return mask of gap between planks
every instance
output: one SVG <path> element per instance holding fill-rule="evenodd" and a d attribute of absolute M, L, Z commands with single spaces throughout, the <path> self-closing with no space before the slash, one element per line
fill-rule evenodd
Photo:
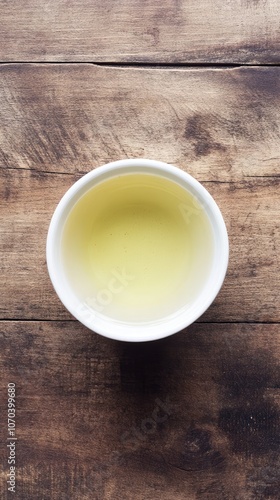
<path fill-rule="evenodd" d="M 217 324 L 223 325 L 224 324 L 243 324 L 260 325 L 264 325 L 266 324 L 271 325 L 275 325 L 280 324 L 280 321 L 197 321 L 192 324 L 200 324 L 204 325 Z M 26 318 L 28 319 L 20 318 L 0 318 L 0 323 L 11 322 L 44 322 L 49 323 L 47 322 L 66 323 L 71 323 L 75 322 L 78 323 L 78 320 L 74 319 L 46 319 Z"/>
<path fill-rule="evenodd" d="M 212 63 L 208 62 L 200 63 L 180 63 L 182 62 L 174 63 L 166 63 L 160 62 L 156 63 L 144 62 L 106 62 L 84 61 L 42 61 L 24 61 L 16 60 L 14 61 L 0 61 L 0 65 L 35 65 L 70 65 L 92 65 L 101 67 L 116 68 L 161 69 L 203 69 L 207 68 L 212 69 L 236 69 L 244 67 L 250 68 L 257 67 L 263 68 L 264 67 L 270 68 L 275 67 L 279 67 L 280 63 L 239 63 L 241 64 L 233 63 Z"/>
<path fill-rule="evenodd" d="M 78 176 L 82 176 L 86 175 L 89 171 L 71 172 L 51 171 L 37 170 L 33 168 L 17 167 L 7 167 L 0 165 L 0 170 L 7 170 L 26 171 L 33 172 L 39 175 L 45 174 L 46 175 L 62 175 L 71 176 L 76 178 Z M 280 174 L 272 174 L 270 175 L 245 175 L 243 180 L 250 179 L 276 179 L 280 177 Z M 240 179 L 223 181 L 219 180 L 213 180 L 206 179 L 208 180 L 201 180 L 198 182 L 205 183 L 228 184 L 240 183 L 241 181 Z M 97 168 L 99 167 L 94 167 Z"/>

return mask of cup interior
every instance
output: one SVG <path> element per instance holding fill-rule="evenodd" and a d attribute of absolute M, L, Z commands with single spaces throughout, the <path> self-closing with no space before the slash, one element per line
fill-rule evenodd
<path fill-rule="evenodd" d="M 76 182 L 63 197 L 54 214 L 50 225 L 47 242 L 47 260 L 50 276 L 55 289 L 65 306 L 78 320 L 97 333 L 120 340 L 133 341 L 153 340 L 167 336 L 180 330 L 187 326 L 203 313 L 214 299 L 224 279 L 228 260 L 228 238 L 223 218 L 214 200 L 201 184 L 180 169 L 163 163 L 146 160 L 124 160 L 97 168 Z"/>

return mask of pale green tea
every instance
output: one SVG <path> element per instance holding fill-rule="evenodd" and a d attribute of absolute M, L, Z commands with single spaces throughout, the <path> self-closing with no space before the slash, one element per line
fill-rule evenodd
<path fill-rule="evenodd" d="M 64 263 L 66 277 L 77 292 L 82 301 L 99 313 L 119 320 L 137 322 L 155 320 L 174 313 L 194 299 L 210 271 L 210 266 L 213 253 L 213 237 L 211 225 L 198 201 L 177 184 L 156 175 L 144 174 L 126 174 L 103 182 L 88 191 L 76 204 L 67 219 L 62 236 L 62 259 Z"/>

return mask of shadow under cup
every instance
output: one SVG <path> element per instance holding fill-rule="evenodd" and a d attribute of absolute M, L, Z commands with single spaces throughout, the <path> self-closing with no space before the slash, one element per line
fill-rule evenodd
<path fill-rule="evenodd" d="M 133 341 L 155 340 L 172 334 L 186 327 L 201 315 L 214 299 L 222 284 L 227 267 L 228 257 L 228 240 L 225 225 L 219 209 L 210 194 L 193 178 L 178 168 L 159 162 L 147 160 L 124 160 L 103 166 L 89 173 L 72 186 L 62 199 L 53 216 L 50 226 L 47 243 L 47 258 L 49 273 L 55 289 L 65 306 L 78 320 L 97 333 L 120 340 Z"/>

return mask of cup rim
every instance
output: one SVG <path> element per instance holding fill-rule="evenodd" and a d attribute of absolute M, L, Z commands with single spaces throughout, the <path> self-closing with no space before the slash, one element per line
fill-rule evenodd
<path fill-rule="evenodd" d="M 70 187 L 63 196 L 55 209 L 50 223 L 47 237 L 46 248 L 47 267 L 52 284 L 58 296 L 65 307 L 74 317 L 91 330 L 101 335 L 112 339 L 131 342 L 141 342 L 157 340 L 171 335 L 186 328 L 200 317 L 209 307 L 219 292 L 224 280 L 228 266 L 229 254 L 229 243 L 227 229 L 222 215 L 218 206 L 213 198 L 200 182 L 182 169 L 161 161 L 138 158 L 114 161 L 95 168 L 83 176 Z M 127 323 L 115 320 L 109 317 L 105 321 L 103 315 L 84 309 L 84 305 L 78 300 L 70 286 L 63 277 L 62 266 L 58 266 L 58 249 L 63 225 L 76 200 L 91 188 L 96 181 L 101 182 L 121 172 L 127 172 L 128 166 L 132 169 L 139 169 L 139 173 L 153 173 L 177 182 L 181 187 L 185 188 L 199 198 L 211 222 L 216 237 L 216 252 L 218 244 L 219 257 L 215 277 L 200 296 L 199 301 L 192 310 L 171 315 L 166 319 L 144 323 Z M 77 302 L 81 304 L 80 309 Z"/>

